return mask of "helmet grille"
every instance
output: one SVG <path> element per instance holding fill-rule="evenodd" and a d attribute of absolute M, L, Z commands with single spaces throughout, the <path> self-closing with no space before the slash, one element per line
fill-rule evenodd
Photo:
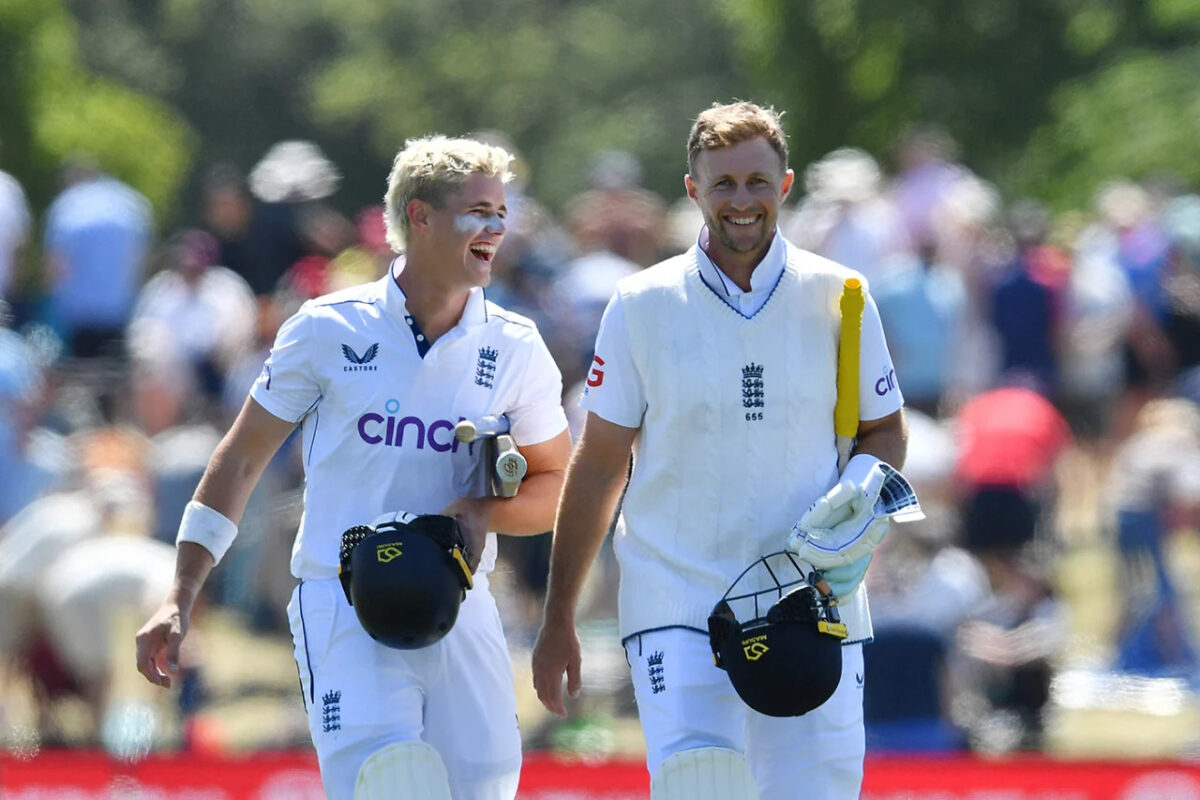
<path fill-rule="evenodd" d="M 359 525 L 346 530 L 342 535 L 339 558 L 340 563 L 344 565 L 349 563 L 350 555 L 354 548 L 368 536 L 372 535 L 375 531 L 369 526 L 363 525 Z"/>

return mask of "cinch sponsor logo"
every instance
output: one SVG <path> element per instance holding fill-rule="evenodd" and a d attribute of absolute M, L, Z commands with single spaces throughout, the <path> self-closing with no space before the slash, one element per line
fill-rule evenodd
<path fill-rule="evenodd" d="M 882 397 L 895 388 L 895 370 L 889 368 L 880 379 L 876 381 L 874 389 L 877 395 Z"/>
<path fill-rule="evenodd" d="M 357 421 L 357 431 L 361 439 L 369 445 L 408 446 L 421 450 L 427 446 L 438 452 L 457 452 L 460 443 L 453 435 L 455 423 L 442 418 L 429 422 L 415 416 L 399 416 L 400 402 L 390 398 L 385 405 L 386 414 L 371 412 L 361 415 Z M 474 443 L 470 443 L 468 452 L 473 455 Z"/>

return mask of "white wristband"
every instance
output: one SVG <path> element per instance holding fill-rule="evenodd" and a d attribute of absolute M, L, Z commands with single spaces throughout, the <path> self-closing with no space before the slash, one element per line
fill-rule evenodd
<path fill-rule="evenodd" d="M 192 542 L 205 548 L 213 557 L 215 563 L 219 563 L 237 535 L 237 525 L 217 511 L 197 501 L 191 501 L 186 505 L 179 527 L 175 543 Z"/>

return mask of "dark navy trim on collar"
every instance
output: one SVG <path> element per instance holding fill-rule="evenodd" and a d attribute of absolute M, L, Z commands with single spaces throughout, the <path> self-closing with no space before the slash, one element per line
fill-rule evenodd
<path fill-rule="evenodd" d="M 404 317 L 404 321 L 412 333 L 418 354 L 423 360 L 430 348 L 430 344 L 427 339 L 414 316 L 406 311 Z"/>
<path fill-rule="evenodd" d="M 709 283 L 697 260 L 695 264 L 697 277 L 703 286 L 711 292 L 724 305 L 743 319 L 752 320 L 767 308 L 786 275 L 786 265 L 760 307 L 752 314 L 748 315 L 731 302 L 731 298 L 721 292 Z M 720 269 L 717 274 L 720 275 Z"/>

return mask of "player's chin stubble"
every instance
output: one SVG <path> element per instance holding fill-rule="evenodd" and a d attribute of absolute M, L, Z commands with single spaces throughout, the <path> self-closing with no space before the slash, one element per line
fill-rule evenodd
<path fill-rule="evenodd" d="M 735 241 L 726 228 L 723 222 L 717 228 L 717 236 L 723 247 L 729 250 L 740 254 L 753 253 L 761 249 L 766 241 L 766 236 L 760 236 L 749 244 L 741 244 Z"/>

